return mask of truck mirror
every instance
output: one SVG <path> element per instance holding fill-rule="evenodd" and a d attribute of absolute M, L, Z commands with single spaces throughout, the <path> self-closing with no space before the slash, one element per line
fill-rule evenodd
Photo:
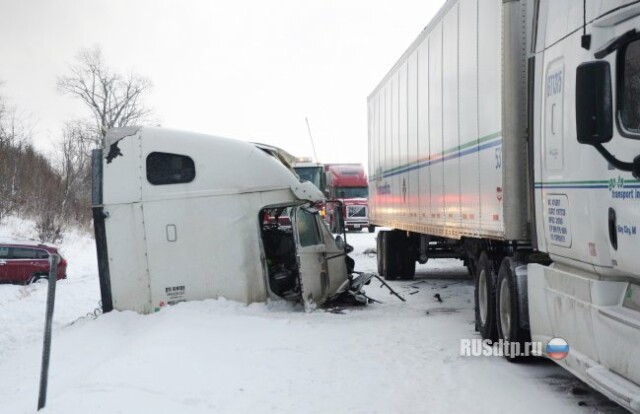
<path fill-rule="evenodd" d="M 343 204 L 340 200 L 327 200 L 326 203 L 326 208 L 329 213 L 328 216 L 328 222 L 331 232 L 340 234 L 344 232 Z"/>
<path fill-rule="evenodd" d="M 339 233 L 343 233 L 344 231 L 344 225 L 343 208 L 343 204 L 339 202 L 337 202 L 334 211 L 336 215 L 337 225 L 336 232 Z"/>
<path fill-rule="evenodd" d="M 351 253 L 354 249 L 352 245 L 347 244 L 342 237 L 343 236 L 337 235 L 335 238 L 335 240 L 337 247 L 344 251 L 347 254 Z"/>
<path fill-rule="evenodd" d="M 608 151 L 602 144 L 610 141 L 613 136 L 613 113 L 610 65 L 607 61 L 594 61 L 584 63 L 578 66 L 576 76 L 576 122 L 577 138 L 579 143 L 592 145 L 611 166 L 620 170 L 632 172 L 634 178 L 640 179 L 640 156 L 636 156 L 632 162 L 621 161 Z"/>
<path fill-rule="evenodd" d="M 613 114 L 610 64 L 606 61 L 595 61 L 584 63 L 578 66 L 576 76 L 576 122 L 577 138 L 579 143 L 593 145 L 609 142 L 613 135 Z"/>
<path fill-rule="evenodd" d="M 346 244 L 343 239 L 340 235 L 339 235 L 335 237 L 335 241 L 338 248 L 342 250 L 344 250 L 346 246 Z"/>

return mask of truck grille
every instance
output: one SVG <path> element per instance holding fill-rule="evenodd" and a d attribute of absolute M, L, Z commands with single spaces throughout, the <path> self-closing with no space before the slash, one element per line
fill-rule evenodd
<path fill-rule="evenodd" d="M 347 206 L 347 218 L 366 218 L 367 216 L 367 208 L 366 206 L 358 205 L 354 205 L 350 206 Z"/>

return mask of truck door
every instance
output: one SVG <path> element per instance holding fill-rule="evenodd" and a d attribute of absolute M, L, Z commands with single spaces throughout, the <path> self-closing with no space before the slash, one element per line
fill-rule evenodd
<path fill-rule="evenodd" d="M 328 294 L 330 281 L 325 257 L 326 247 L 323 241 L 318 223 L 316 219 L 317 214 L 303 207 L 298 207 L 294 209 L 291 219 L 294 231 L 298 259 L 302 301 L 307 312 L 315 309 L 318 304 L 324 302 Z"/>
<path fill-rule="evenodd" d="M 565 79 L 564 62 L 562 57 L 556 57 L 547 67 L 543 92 L 544 96 L 544 132 L 541 158 L 543 163 L 543 182 L 563 182 L 571 179 L 571 172 L 566 170 L 564 147 L 564 99 Z M 543 200 L 543 213 L 545 234 L 549 247 L 549 252 L 566 256 L 572 245 L 572 230 L 570 224 L 570 204 L 576 200 L 571 198 L 573 194 L 562 185 L 544 192 Z M 585 232 L 589 229 L 580 229 Z"/>
<path fill-rule="evenodd" d="M 621 171 L 609 166 L 608 173 L 608 198 L 603 197 L 598 205 L 597 218 L 609 240 L 608 244 L 612 267 L 627 275 L 633 275 L 637 281 L 640 277 L 640 260 L 638 260 L 638 249 L 640 233 L 640 181 L 629 172 Z M 640 101 L 637 97 L 640 93 L 640 39 L 635 39 L 616 53 L 618 53 L 616 66 L 612 62 L 611 68 L 615 70 L 618 100 L 617 105 L 618 132 L 623 136 L 615 135 L 607 147 L 616 157 L 625 161 L 629 161 L 640 155 Z"/>
<path fill-rule="evenodd" d="M 327 224 L 323 222 L 321 218 L 318 218 L 317 221 L 319 225 L 326 249 L 325 256 L 325 260 L 329 275 L 329 281 L 328 294 L 333 295 L 343 284 L 347 280 L 348 276 L 347 266 L 344 254 L 344 249 L 338 246 L 335 241 L 332 234 L 329 230 Z"/>

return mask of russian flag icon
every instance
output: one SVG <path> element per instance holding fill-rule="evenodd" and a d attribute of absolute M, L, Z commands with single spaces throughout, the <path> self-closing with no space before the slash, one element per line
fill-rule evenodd
<path fill-rule="evenodd" d="M 569 351 L 569 345 L 564 339 L 560 338 L 553 338 L 547 343 L 546 348 L 546 352 L 549 357 L 555 360 L 560 360 L 564 359 L 567 355 Z"/>

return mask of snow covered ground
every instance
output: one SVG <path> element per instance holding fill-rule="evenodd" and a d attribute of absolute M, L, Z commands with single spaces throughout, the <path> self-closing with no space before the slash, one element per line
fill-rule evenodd
<path fill-rule="evenodd" d="M 113 312 L 95 319 L 84 315 L 98 307 L 99 295 L 94 242 L 89 236 L 73 232 L 65 237 L 61 252 L 69 260 L 68 279 L 58 282 L 48 403 L 43 413 L 231 413 L 330 412 L 371 413 L 565 413 L 624 412 L 551 362 L 540 360 L 524 364 L 512 364 L 499 357 L 460 357 L 460 338 L 478 338 L 473 326 L 472 282 L 458 260 L 433 260 L 419 267 L 415 281 L 391 283 L 408 301 L 403 303 L 373 282 L 365 291 L 384 303 L 332 312 L 321 309 L 306 315 L 300 308 L 281 303 L 244 305 L 220 299 L 178 304 L 146 317 L 130 312 Z M 26 286 L 0 285 L 0 413 L 35 413 L 37 402 L 47 282 Z M 348 234 L 348 242 L 353 245 L 357 270 L 376 271 L 375 256 L 364 254 L 364 250 L 376 247 L 373 233 Z M 32 234 L 32 223 L 12 219 L 0 228 L 0 237 L 26 238 Z M 442 297 L 442 304 L 433 296 L 437 293 Z"/>

